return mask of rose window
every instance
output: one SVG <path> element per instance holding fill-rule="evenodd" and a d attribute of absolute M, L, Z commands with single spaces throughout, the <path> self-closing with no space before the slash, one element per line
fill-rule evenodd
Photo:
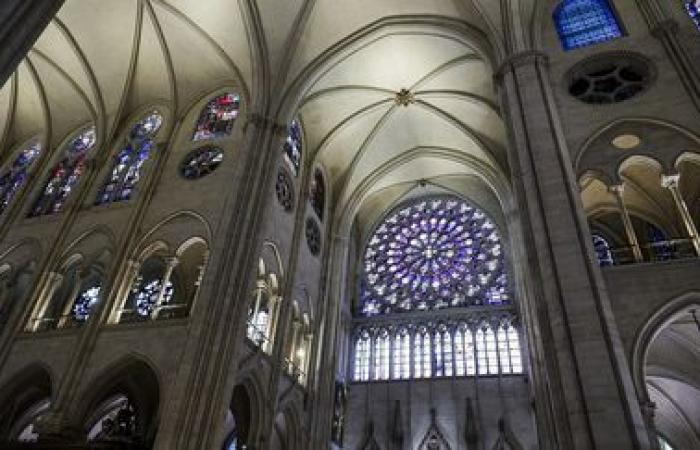
<path fill-rule="evenodd" d="M 364 255 L 364 274 L 361 286 L 361 314 L 365 316 L 415 310 L 425 310 L 482 305 L 496 305 L 509 303 L 508 284 L 500 235 L 493 221 L 482 211 L 459 199 L 445 197 L 415 202 L 393 212 L 376 228 L 367 245 Z"/>

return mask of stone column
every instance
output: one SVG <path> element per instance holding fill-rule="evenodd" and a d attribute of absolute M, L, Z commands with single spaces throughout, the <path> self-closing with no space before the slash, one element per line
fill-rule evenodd
<path fill-rule="evenodd" d="M 649 449 L 646 431 L 621 340 L 615 323 L 601 272 L 595 261 L 587 222 L 553 93 L 546 56 L 533 51 L 512 54 L 503 64 L 496 75 L 510 140 L 508 158 L 520 237 L 515 243 L 515 269 L 520 272 L 523 316 L 534 355 L 531 359 L 540 450 L 564 449 L 577 450 Z"/>
<path fill-rule="evenodd" d="M 83 280 L 83 275 L 82 270 L 78 270 L 75 277 L 75 281 L 70 294 L 69 295 L 66 300 L 66 303 L 62 307 L 60 316 L 58 320 L 57 328 L 63 328 L 67 326 L 70 322 L 70 313 L 73 306 L 80 292 L 82 286 Z"/>
<path fill-rule="evenodd" d="M 39 293 L 37 302 L 33 314 L 32 314 L 26 327 L 27 331 L 38 331 L 47 309 L 53 298 L 56 291 L 60 286 L 64 278 L 61 274 L 54 272 L 50 272 L 47 278 L 45 286 Z"/>
<path fill-rule="evenodd" d="M 631 217 L 624 201 L 624 185 L 622 184 L 609 187 L 610 192 L 614 194 L 619 208 L 625 231 L 628 243 L 632 251 L 633 257 L 636 263 L 640 263 L 643 262 L 643 257 L 636 233 L 631 220 Z"/>
<path fill-rule="evenodd" d="M 151 319 L 156 320 L 163 306 L 167 284 L 169 283 L 174 269 L 179 263 L 179 259 L 176 257 L 170 257 L 166 259 L 166 267 L 163 275 L 161 279 L 161 287 L 155 304 L 151 313 Z"/>
<path fill-rule="evenodd" d="M 676 207 L 680 215 L 689 237 L 695 250 L 696 255 L 700 256 L 700 240 L 697 229 L 686 203 L 681 194 L 679 188 L 679 182 L 680 176 L 677 174 L 673 175 L 663 175 L 661 178 L 661 185 L 671 193 Z"/>
<path fill-rule="evenodd" d="M 129 260 L 127 263 L 127 267 L 122 281 L 115 296 L 115 303 L 109 316 L 108 323 L 119 323 L 124 307 L 126 301 L 133 284 L 137 278 L 140 268 L 140 262 L 133 260 Z"/>
<path fill-rule="evenodd" d="M 4 84 L 33 45 L 42 32 L 63 4 L 64 0 L 3 0 L 0 4 L 0 41 L 2 45 L 0 49 L 0 87 Z"/>

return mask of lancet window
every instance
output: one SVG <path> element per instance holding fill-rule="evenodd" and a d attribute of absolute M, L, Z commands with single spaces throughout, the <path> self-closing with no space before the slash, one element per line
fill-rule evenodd
<path fill-rule="evenodd" d="M 224 137 L 231 134 L 235 121 L 238 116 L 240 108 L 240 95 L 233 93 L 226 93 L 215 98 L 209 101 L 200 114 L 193 133 L 192 141 L 197 141 Z"/>
<path fill-rule="evenodd" d="M 122 148 L 114 158 L 110 172 L 98 194 L 95 203 L 99 205 L 129 200 L 132 196 L 135 188 L 141 177 L 141 170 L 143 165 L 157 149 L 154 138 L 162 125 L 163 119 L 159 112 L 153 111 L 132 127 Z"/>
<path fill-rule="evenodd" d="M 53 167 L 41 193 L 34 203 L 30 212 L 31 216 L 49 215 L 61 212 L 68 198 L 87 168 L 87 158 L 95 143 L 96 137 L 95 127 L 90 127 L 80 133 L 67 144 L 63 150 L 62 159 Z"/>
<path fill-rule="evenodd" d="M 276 273 L 268 273 L 263 260 L 259 261 L 258 275 L 248 313 L 247 334 L 248 339 L 264 351 L 270 353 L 273 347 L 273 340 L 279 313 L 279 304 L 281 300 L 278 294 L 278 282 Z"/>
<path fill-rule="evenodd" d="M 297 381 L 302 384 L 306 382 L 308 370 L 308 364 L 312 342 L 312 332 L 309 318 L 307 313 L 301 313 L 297 302 L 294 302 L 294 312 L 292 320 L 291 340 L 286 359 L 288 373 Z"/>
<path fill-rule="evenodd" d="M 568 51 L 574 49 L 588 46 L 622 37 L 624 33 L 608 0 L 563 0 L 554 11 L 553 18 L 563 48 Z"/>
<path fill-rule="evenodd" d="M 369 381 L 522 374 L 523 366 L 519 334 L 516 327 L 517 317 L 512 309 L 510 288 L 501 238 L 496 225 L 486 213 L 463 200 L 451 195 L 410 201 L 391 212 L 377 225 L 366 244 L 361 261 L 362 267 L 354 340 L 355 348 L 353 376 L 355 381 Z"/>
<path fill-rule="evenodd" d="M 296 118 L 290 124 L 288 128 L 288 134 L 285 142 L 283 146 L 285 160 L 292 170 L 295 176 L 299 175 L 302 159 L 302 153 L 303 149 L 302 144 L 302 130 L 299 122 Z"/>
<path fill-rule="evenodd" d="M 26 182 L 31 166 L 41 153 L 42 146 L 37 140 L 29 144 L 19 152 L 12 162 L 7 165 L 0 173 L 0 215 L 8 208 L 16 194 Z"/>

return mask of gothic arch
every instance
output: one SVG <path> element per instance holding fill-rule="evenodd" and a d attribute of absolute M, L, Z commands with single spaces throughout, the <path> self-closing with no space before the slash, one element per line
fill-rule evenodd
<path fill-rule="evenodd" d="M 161 378 L 155 366 L 146 357 L 136 354 L 129 354 L 110 364 L 93 377 L 92 381 L 86 383 L 86 388 L 78 394 L 74 417 L 80 422 L 74 424 L 81 427 L 87 434 L 100 418 L 99 415 L 105 403 L 118 395 L 126 396 L 133 405 L 136 411 L 136 432 L 139 438 L 145 443 L 152 442 L 155 437 L 161 410 L 160 406 L 162 397 Z"/>
<path fill-rule="evenodd" d="M 177 249 L 179 245 L 194 237 L 200 238 L 207 242 L 211 242 L 212 236 L 212 230 L 207 220 L 197 212 L 189 210 L 183 210 L 170 214 L 159 221 L 146 232 L 142 236 L 137 242 L 136 247 L 142 248 L 149 242 L 156 240 L 167 242 L 169 248 Z"/>
<path fill-rule="evenodd" d="M 632 349 L 631 360 L 631 366 L 638 395 L 640 399 L 646 399 L 645 388 L 645 365 L 650 344 L 654 339 L 673 318 L 684 310 L 693 305 L 700 305 L 700 292 L 691 291 L 681 295 L 666 302 L 659 308 L 650 314 L 637 332 Z"/>
<path fill-rule="evenodd" d="M 50 368 L 42 363 L 32 363 L 18 371 L 5 382 L 0 389 L 0 405 L 3 405 L 0 417 L 0 440 L 8 440 L 16 438 L 22 427 L 29 423 L 17 423 L 31 418 L 25 416 L 32 407 L 47 400 L 51 400 L 54 393 L 55 380 Z"/>

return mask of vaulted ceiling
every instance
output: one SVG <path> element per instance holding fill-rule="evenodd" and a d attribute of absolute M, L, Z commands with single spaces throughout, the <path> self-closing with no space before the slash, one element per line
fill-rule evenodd
<path fill-rule="evenodd" d="M 144 107 L 161 104 L 173 122 L 215 89 L 237 85 L 247 102 L 282 121 L 299 111 L 305 126 L 308 153 L 314 154 L 329 173 L 335 198 L 348 203 L 359 189 L 364 200 L 380 192 L 391 193 L 374 203 L 385 207 L 409 191 L 411 184 L 426 179 L 434 189 L 462 191 L 476 179 L 485 179 L 491 190 L 507 172 L 504 153 L 505 135 L 492 80 L 495 65 L 506 41 L 502 3 L 490 0 L 363 0 L 349 1 L 327 0 L 68 0 L 0 93 L 0 147 L 4 156 L 26 140 L 40 134 L 53 149 L 85 123 L 96 123 L 99 142 L 109 142 L 131 116 Z M 509 21 L 531 21 L 531 1 L 507 2 Z M 400 89 L 408 89 L 410 99 L 405 106 L 394 101 Z"/>

